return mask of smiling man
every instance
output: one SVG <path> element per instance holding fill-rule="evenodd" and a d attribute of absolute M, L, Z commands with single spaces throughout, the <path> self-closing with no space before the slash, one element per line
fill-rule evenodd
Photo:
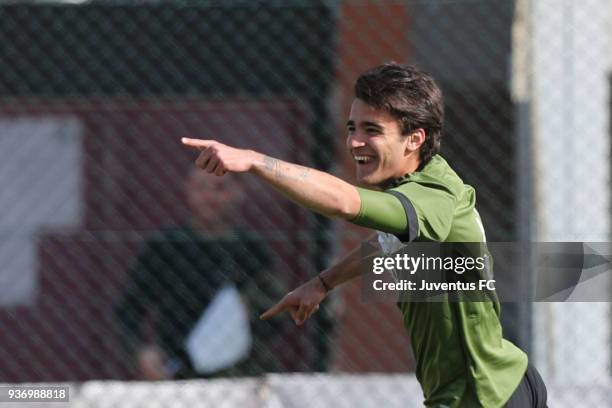
<path fill-rule="evenodd" d="M 442 94 L 430 75 L 412 66 L 390 63 L 374 68 L 359 77 L 355 85 L 355 96 L 347 123 L 347 148 L 355 161 L 358 186 L 354 186 L 332 175 L 302 166 L 281 161 L 254 151 L 233 148 L 212 140 L 183 139 L 183 143 L 202 150 L 195 165 L 208 172 L 221 176 L 229 172 L 250 172 L 274 186 L 280 192 L 297 203 L 328 217 L 339 218 L 376 230 L 376 237 L 383 248 L 397 247 L 401 242 L 420 241 L 447 242 L 485 242 L 484 229 L 475 207 L 475 193 L 472 187 L 465 184 L 438 153 L 444 117 Z M 499 317 L 500 309 L 496 298 L 486 302 L 405 302 L 399 304 L 417 361 L 416 374 L 423 390 L 426 407 L 546 407 L 546 389 L 538 373 L 528 362 L 525 353 L 503 338 Z M 266 319 L 287 310 L 299 326 L 314 313 L 331 289 L 360 275 L 360 251 L 357 247 L 341 261 L 288 294 L 261 317 Z"/>

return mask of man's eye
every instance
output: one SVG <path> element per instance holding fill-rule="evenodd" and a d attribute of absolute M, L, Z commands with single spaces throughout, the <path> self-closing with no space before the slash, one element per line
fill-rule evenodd
<path fill-rule="evenodd" d="M 354 132 L 354 127 L 349 127 L 351 126 L 347 127 L 347 131 L 350 133 Z"/>
<path fill-rule="evenodd" d="M 381 132 L 378 129 L 374 128 L 367 128 L 366 131 L 367 133 L 372 135 L 374 134 L 378 134 Z"/>

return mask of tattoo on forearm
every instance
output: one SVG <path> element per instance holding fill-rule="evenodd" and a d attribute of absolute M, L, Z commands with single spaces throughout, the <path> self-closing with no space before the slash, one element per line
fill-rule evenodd
<path fill-rule="evenodd" d="M 270 171 L 274 173 L 275 177 L 279 180 L 283 178 L 283 175 L 281 169 L 281 165 L 280 161 L 271 157 L 267 156 L 265 156 L 264 161 L 265 168 Z"/>
<path fill-rule="evenodd" d="M 302 181 L 307 179 L 310 175 L 310 171 L 311 169 L 307 167 L 301 167 L 297 175 L 297 179 Z"/>
<path fill-rule="evenodd" d="M 273 173 L 277 180 L 281 180 L 286 178 L 289 176 L 294 179 L 302 181 L 310 177 L 311 168 L 301 166 L 295 171 L 294 175 L 290 175 L 282 169 L 282 162 L 279 160 L 265 155 L 264 160 L 265 169 Z"/>

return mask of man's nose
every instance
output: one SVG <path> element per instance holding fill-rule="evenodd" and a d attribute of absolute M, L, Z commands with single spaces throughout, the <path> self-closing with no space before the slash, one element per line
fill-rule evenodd
<path fill-rule="evenodd" d="M 365 144 L 365 139 L 361 133 L 362 132 L 354 132 L 354 133 L 348 136 L 347 141 L 349 148 L 354 148 L 363 147 Z"/>

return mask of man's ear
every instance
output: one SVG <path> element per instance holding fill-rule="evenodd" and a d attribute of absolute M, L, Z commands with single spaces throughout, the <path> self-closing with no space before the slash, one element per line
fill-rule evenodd
<path fill-rule="evenodd" d="M 426 139 L 426 134 L 424 129 L 419 128 L 412 131 L 407 135 L 406 140 L 406 148 L 407 152 L 413 152 L 419 149 Z"/>

